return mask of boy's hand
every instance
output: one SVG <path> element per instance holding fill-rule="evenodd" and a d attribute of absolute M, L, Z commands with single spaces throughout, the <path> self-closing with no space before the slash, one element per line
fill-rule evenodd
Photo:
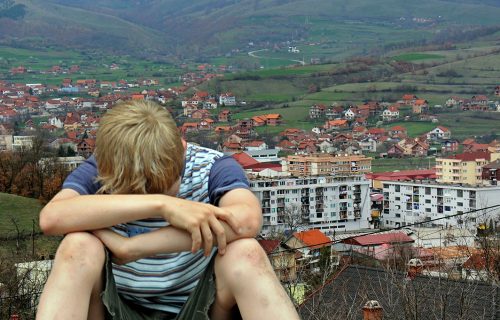
<path fill-rule="evenodd" d="M 236 234 L 240 233 L 240 228 L 239 224 L 232 213 L 228 210 L 204 203 L 200 203 L 182 199 L 169 197 L 166 204 L 163 216 L 165 220 L 169 222 L 174 227 L 185 230 L 191 234 L 192 242 L 192 246 L 191 250 L 193 253 L 201 249 L 202 243 L 204 248 L 204 252 L 207 257 L 210 254 L 215 240 L 220 254 L 224 254 L 227 244 L 225 231 L 220 220 L 226 222 Z M 215 235 L 216 239 L 212 236 Z"/>
<path fill-rule="evenodd" d="M 113 262 L 117 264 L 125 264 L 129 262 L 137 260 L 137 259 L 133 257 L 133 253 L 127 249 L 127 243 L 129 240 L 129 238 L 124 237 L 109 229 L 100 229 L 92 231 L 93 234 L 100 239 L 103 243 L 111 252 L 113 256 L 112 257 Z"/>

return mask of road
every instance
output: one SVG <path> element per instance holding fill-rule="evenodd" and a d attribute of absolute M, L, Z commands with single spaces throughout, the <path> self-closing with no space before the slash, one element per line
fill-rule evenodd
<path fill-rule="evenodd" d="M 248 55 L 254 58 L 260 58 L 273 59 L 277 59 L 284 60 L 283 58 L 279 58 L 267 57 L 258 56 L 254 53 L 265 51 L 268 51 L 268 49 L 259 49 L 254 51 L 248 52 Z M 289 59 L 288 60 L 299 63 L 302 65 L 305 65 L 305 62 L 301 60 L 297 60 Z"/>

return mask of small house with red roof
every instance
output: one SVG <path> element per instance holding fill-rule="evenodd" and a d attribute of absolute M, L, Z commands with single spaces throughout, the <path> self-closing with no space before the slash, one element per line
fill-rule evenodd
<path fill-rule="evenodd" d="M 325 117 L 327 108 L 326 105 L 322 104 L 315 104 L 310 107 L 309 114 L 310 119 L 316 119 Z"/>
<path fill-rule="evenodd" d="M 296 259 L 301 257 L 300 253 L 298 253 L 283 246 L 280 240 L 276 240 L 258 239 L 259 244 L 260 244 L 268 256 L 272 266 L 277 276 L 281 282 L 286 282 L 295 281 L 297 278 L 297 268 Z"/>
<path fill-rule="evenodd" d="M 388 148 L 387 152 L 387 156 L 391 158 L 400 158 L 406 156 L 405 149 L 399 145 L 397 144 L 395 144 Z"/>
<path fill-rule="evenodd" d="M 265 115 L 266 120 L 266 124 L 270 126 L 276 126 L 280 124 L 281 124 L 281 115 L 279 114 L 269 114 Z"/>
<path fill-rule="evenodd" d="M 258 127 L 266 125 L 266 118 L 262 116 L 254 116 L 252 117 L 253 125 L 254 127 Z"/>
<path fill-rule="evenodd" d="M 211 116 L 211 114 L 208 110 L 204 109 L 200 109 L 193 111 L 191 114 L 191 118 L 196 119 L 210 118 Z"/>
<path fill-rule="evenodd" d="M 405 127 L 398 125 L 397 125 L 388 130 L 388 133 L 390 137 L 398 137 L 407 136 L 407 130 Z"/>
<path fill-rule="evenodd" d="M 386 132 L 384 128 L 371 128 L 367 130 L 367 135 L 373 138 L 378 138 L 386 135 Z"/>
<path fill-rule="evenodd" d="M 318 229 L 312 229 L 300 232 L 295 232 L 285 241 L 285 245 L 291 249 L 295 249 L 301 253 L 302 257 L 297 261 L 299 266 L 305 267 L 306 266 L 313 271 L 319 271 L 318 265 L 320 256 L 323 251 L 330 255 L 331 262 L 338 264 L 339 256 L 331 247 L 332 243 L 331 239 Z"/>
<path fill-rule="evenodd" d="M 342 240 L 343 243 L 347 245 L 351 245 L 353 250 L 373 257 L 379 260 L 385 260 L 390 257 L 393 258 L 402 252 L 401 248 L 412 248 L 412 244 L 414 243 L 414 239 L 402 232 L 388 232 L 390 233 L 369 234 L 356 237 L 353 237 Z"/>
<path fill-rule="evenodd" d="M 398 119 L 400 116 L 400 114 L 398 106 L 394 105 L 392 105 L 390 106 L 382 112 L 382 119 L 385 121 L 390 121 Z"/>
<path fill-rule="evenodd" d="M 402 102 L 406 105 L 411 105 L 418 99 L 416 95 L 410 94 L 404 94 L 402 98 Z"/>
<path fill-rule="evenodd" d="M 427 135 L 426 135 L 428 140 L 439 140 L 450 139 L 451 137 L 451 130 L 443 126 L 437 126 L 437 127 L 427 133 Z"/>
<path fill-rule="evenodd" d="M 424 99 L 416 99 L 412 105 L 412 111 L 414 114 L 418 114 L 427 113 L 429 107 L 428 105 L 428 101 Z"/>
<path fill-rule="evenodd" d="M 225 109 L 220 112 L 219 111 L 218 117 L 218 121 L 221 122 L 230 122 L 231 120 L 231 111 L 226 109 Z"/>
<path fill-rule="evenodd" d="M 330 120 L 326 121 L 323 127 L 326 130 L 337 130 L 344 129 L 348 128 L 348 121 L 344 119 L 339 119 L 335 120 Z"/>

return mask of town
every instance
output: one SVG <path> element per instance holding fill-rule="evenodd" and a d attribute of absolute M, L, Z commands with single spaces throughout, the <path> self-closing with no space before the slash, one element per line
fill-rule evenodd
<path fill-rule="evenodd" d="M 66 175 L 93 153 L 100 116 L 118 102 L 129 99 L 153 100 L 167 107 L 177 119 L 180 131 L 186 140 L 232 155 L 248 174 L 251 189 L 260 201 L 264 221 L 259 240 L 268 254 L 277 274 L 297 303 L 303 305 L 302 314 L 307 315 L 318 301 L 306 295 L 304 271 L 313 276 L 329 274 L 350 262 L 370 261 L 370 265 L 389 265 L 404 271 L 408 280 L 420 275 L 435 277 L 445 274 L 451 279 L 486 280 L 497 284 L 499 275 L 493 264 L 499 261 L 494 254 L 485 255 L 489 237 L 499 228 L 500 187 L 497 183 L 500 176 L 500 140 L 471 136 L 460 140 L 454 137 L 452 130 L 442 125 L 433 110 L 446 110 L 487 114 L 500 112 L 500 86 L 496 86 L 489 96 L 479 94 L 466 97 L 451 96 L 440 105 L 430 105 L 426 99 L 416 94 L 404 94 L 396 101 L 370 101 L 357 105 L 345 105 L 332 101 L 330 105 L 311 104 L 308 111 L 308 119 L 316 124 L 309 130 L 288 126 L 280 113 L 263 113 L 250 117 L 238 118 L 238 108 L 248 103 L 230 92 L 218 94 L 198 89 L 199 85 L 224 76 L 225 69 L 205 65 L 181 76 L 182 85 L 166 88 L 160 87 L 157 79 L 102 81 L 95 79 L 73 80 L 67 77 L 58 85 L 19 83 L 0 80 L 0 151 L 4 154 L 24 153 L 42 146 L 48 150 L 35 164 L 43 168 L 51 162 L 61 167 Z M 373 170 L 372 162 L 397 161 L 402 164 L 413 159 L 422 159 L 420 166 L 409 170 Z M 0 181 L 1 192 L 16 190 L 23 196 L 22 179 L 15 179 L 16 173 L 4 165 L 4 177 Z M 431 127 L 430 131 L 411 136 L 404 121 L 411 121 L 424 121 Z M 20 269 L 34 268 L 43 273 L 50 269 L 50 260 L 17 264 Z M 66 70 L 56 65 L 46 72 L 72 74 L 80 69 L 75 65 Z M 258 130 L 265 127 L 275 128 L 276 135 L 259 134 Z M 27 68 L 21 66 L 10 69 L 13 75 L 30 72 Z M 36 196 L 48 201 L 53 193 L 40 191 Z M 340 274 L 348 276 L 349 269 Z"/>

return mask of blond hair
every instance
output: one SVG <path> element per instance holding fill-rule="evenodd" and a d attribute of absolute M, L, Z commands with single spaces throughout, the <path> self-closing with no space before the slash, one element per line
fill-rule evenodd
<path fill-rule="evenodd" d="M 101 183 L 100 193 L 129 194 L 164 193 L 171 188 L 181 176 L 184 164 L 184 149 L 180 134 L 173 119 L 168 111 L 154 102 L 131 100 L 117 104 L 103 116 L 97 133 L 95 155 L 99 172 L 97 180 Z"/>

